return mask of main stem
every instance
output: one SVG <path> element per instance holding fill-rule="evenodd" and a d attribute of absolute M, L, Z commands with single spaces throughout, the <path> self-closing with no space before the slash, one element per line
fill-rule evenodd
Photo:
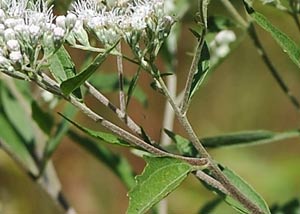
<path fill-rule="evenodd" d="M 232 197 L 238 201 L 246 208 L 254 214 L 263 214 L 264 212 L 255 204 L 251 201 L 238 189 L 233 185 L 230 182 L 220 169 L 214 162 L 212 158 L 203 146 L 194 131 L 185 114 L 182 113 L 171 96 L 170 95 L 168 90 L 162 78 L 158 77 L 156 80 L 169 102 L 173 108 L 178 119 L 180 123 L 186 131 L 188 135 L 190 140 L 199 153 L 201 157 L 208 160 L 209 168 L 213 176 L 219 181 Z"/>

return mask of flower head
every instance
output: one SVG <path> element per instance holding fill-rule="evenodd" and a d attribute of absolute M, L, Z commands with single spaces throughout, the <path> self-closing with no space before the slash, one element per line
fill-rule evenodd
<path fill-rule="evenodd" d="M 22 67 L 31 67 L 31 65 L 36 65 L 37 57 L 43 55 L 36 52 L 50 47 L 45 47 L 45 43 L 49 45 L 49 39 L 52 40 L 53 46 L 54 48 L 56 44 L 62 44 L 62 40 L 66 37 L 66 33 L 75 25 L 74 17 L 71 15 L 67 18 L 63 16 L 56 17 L 56 24 L 54 24 L 55 17 L 52 12 L 52 6 L 48 6 L 46 0 L 0 0 L 0 44 L 1 54 L 0 69 L 7 69 L 12 67 L 16 70 L 22 71 Z M 61 25 L 64 20 L 64 26 Z M 4 57 L 8 60 L 3 60 Z M 46 37 L 48 41 L 45 41 Z"/>
<path fill-rule="evenodd" d="M 95 34 L 102 43 L 107 44 L 115 43 L 117 41 L 121 38 L 127 38 L 137 34 L 145 35 L 145 31 L 147 28 L 154 32 L 158 32 L 161 28 L 165 19 L 164 6 L 163 0 L 128 0 L 118 1 L 112 6 L 107 6 L 101 3 L 97 0 L 80 0 L 73 4 L 73 8 L 72 13 L 76 14 L 80 20 L 81 20 L 85 27 L 95 33 Z"/>

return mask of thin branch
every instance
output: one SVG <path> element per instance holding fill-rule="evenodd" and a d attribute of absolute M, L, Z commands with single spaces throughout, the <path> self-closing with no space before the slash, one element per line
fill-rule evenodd
<path fill-rule="evenodd" d="M 181 112 L 182 114 L 186 114 L 186 112 L 189 106 L 190 100 L 190 93 L 193 81 L 194 75 L 197 71 L 198 67 L 199 60 L 200 61 L 202 49 L 205 41 L 205 37 L 207 25 L 206 21 L 207 11 L 207 1 L 203 0 L 201 0 L 200 2 L 199 0 L 200 14 L 200 19 L 201 19 L 199 24 L 202 25 L 202 30 L 194 56 L 192 62 L 188 75 L 184 91 L 184 95 L 181 107 Z"/>
<path fill-rule="evenodd" d="M 142 136 L 142 131 L 139 125 L 137 125 L 131 117 L 125 113 L 125 114 L 118 108 L 112 103 L 111 103 L 107 97 L 106 97 L 92 85 L 88 82 L 85 82 L 85 85 L 88 90 L 89 93 L 96 99 L 105 106 L 111 110 L 117 115 L 119 119 L 123 121 L 132 131 L 140 136 Z"/>
<path fill-rule="evenodd" d="M 284 81 L 276 68 L 268 56 L 256 32 L 255 28 L 253 24 L 251 24 L 248 30 L 248 32 L 250 36 L 253 41 L 255 46 L 257 49 L 257 51 L 261 57 L 263 61 L 268 68 L 268 69 L 278 84 L 281 89 L 287 96 L 293 105 L 297 110 L 298 111 L 300 111 L 300 103 L 290 90 L 289 88 Z"/>
<path fill-rule="evenodd" d="M 204 158 L 208 160 L 209 168 L 212 174 L 227 190 L 231 196 L 245 206 L 250 212 L 257 214 L 263 214 L 264 212 L 255 204 L 244 195 L 238 188 L 231 184 L 227 177 L 223 174 L 219 167 L 215 164 L 212 158 L 203 146 L 194 131 L 185 114 L 182 113 L 170 95 L 164 82 L 160 76 L 157 80 L 156 78 L 157 83 L 161 88 L 162 91 L 169 101 L 174 110 L 178 120 L 187 133 L 191 142 L 199 153 L 200 157 Z"/>
<path fill-rule="evenodd" d="M 248 26 L 248 24 L 244 19 L 238 12 L 229 0 L 220 0 L 221 2 L 232 16 L 240 25 L 243 29 L 246 29 Z"/>
<path fill-rule="evenodd" d="M 224 189 L 224 187 L 220 182 L 213 178 L 208 175 L 202 171 L 201 170 L 197 170 L 194 174 L 195 174 L 197 178 L 198 178 L 202 181 L 216 189 L 223 193 L 223 194 L 228 195 L 229 193 L 225 187 Z"/>
<path fill-rule="evenodd" d="M 124 78 L 123 63 L 122 56 L 117 55 L 117 66 L 119 81 L 119 93 L 120 109 L 123 114 L 124 115 L 125 115 L 126 107 L 126 103 L 124 89 Z M 117 51 L 122 54 L 122 48 L 121 43 L 120 41 L 116 47 Z"/>

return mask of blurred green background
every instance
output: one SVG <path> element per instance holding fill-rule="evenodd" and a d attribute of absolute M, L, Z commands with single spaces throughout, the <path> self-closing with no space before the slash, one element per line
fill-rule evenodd
<path fill-rule="evenodd" d="M 291 130 L 300 126 L 300 116 L 283 92 L 281 91 L 254 48 L 250 39 L 246 37 L 239 47 L 211 74 L 204 85 L 193 100 L 188 116 L 198 135 L 202 137 L 237 131 L 263 129 L 277 131 Z M 250 147 L 238 147 L 222 148 L 210 151 L 214 158 L 225 165 L 229 166 L 246 180 L 265 198 L 269 205 L 276 203 L 283 203 L 295 197 L 299 197 L 300 191 L 300 154 L 299 138 L 275 143 Z M 101 163 L 69 140 L 66 137 L 52 158 L 59 177 L 66 197 L 80 214 L 100 214 L 125 213 L 128 201 L 126 190 L 120 181 Z M 54 214 L 58 213 L 57 209 L 47 197 L 14 163 L 4 152 L 0 151 L 0 214 Z M 139 84 L 148 95 L 149 103 L 148 107 L 144 108 L 134 100 L 129 109 L 129 114 L 141 124 L 153 139 L 159 140 L 160 136 L 164 105 L 164 98 L 149 87 L 150 77 L 144 73 Z M 196 213 L 203 204 L 215 196 L 209 192 L 191 175 L 177 190 L 168 196 L 170 214 Z M 294 94 L 300 99 L 300 75 L 299 70 L 265 32 L 257 30 L 269 55 Z M 192 57 L 186 53 L 192 52 L 196 42 L 193 36 L 188 29 L 192 24 L 194 11 L 189 11 L 183 22 L 183 30 L 179 45 L 178 84 L 178 90 L 182 89 Z M 257 10 L 267 16 L 273 23 L 290 36 L 299 44 L 300 35 L 291 17 L 279 12 L 273 8 L 257 4 Z M 144 162 L 131 154 L 126 150 L 115 147 L 111 147 L 115 152 L 122 153 L 127 156 L 138 174 L 144 168 Z M 222 6 L 218 1 L 213 1 L 208 10 L 210 14 L 219 15 L 228 15 Z M 118 123 L 117 119 L 102 106 L 95 103 L 91 100 L 90 104 L 102 115 Z M 230 208 L 223 204 L 215 213 L 225 214 L 236 213 Z M 103 71 L 112 71 L 116 68 L 110 65 L 116 61 L 112 57 L 104 66 Z M 234 1 L 241 14 L 245 13 L 240 1 Z M 80 61 L 82 52 L 72 51 L 72 55 Z M 175 121 L 175 130 L 179 133 L 185 135 L 179 125 Z M 131 65 L 126 64 L 125 71 L 133 72 Z M 117 95 L 109 94 L 112 100 L 117 104 Z M 89 123 L 81 114 L 76 119 Z M 65 2 L 57 0 L 57 5 L 62 6 Z"/>

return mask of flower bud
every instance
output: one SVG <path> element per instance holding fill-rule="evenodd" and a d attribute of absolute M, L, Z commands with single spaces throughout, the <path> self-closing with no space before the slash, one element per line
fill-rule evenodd
<path fill-rule="evenodd" d="M 53 30 L 53 37 L 55 41 L 58 41 L 63 39 L 65 34 L 65 30 L 63 28 L 59 27 L 55 27 Z"/>
<path fill-rule="evenodd" d="M 72 29 L 75 25 L 77 20 L 77 16 L 76 15 L 72 13 L 68 13 L 66 17 L 65 24 L 68 29 Z"/>
<path fill-rule="evenodd" d="M 20 45 L 18 41 L 16 40 L 10 40 L 8 41 L 7 42 L 7 46 L 8 50 L 12 52 L 15 51 L 19 51 L 20 49 Z"/>
<path fill-rule="evenodd" d="M 56 23 L 57 27 L 59 27 L 63 29 L 66 29 L 66 17 L 61 15 L 62 16 L 57 16 L 56 19 Z"/>
<path fill-rule="evenodd" d="M 7 41 L 12 40 L 16 38 L 16 35 L 14 30 L 10 28 L 9 28 L 5 30 L 4 33 L 4 39 Z"/>

